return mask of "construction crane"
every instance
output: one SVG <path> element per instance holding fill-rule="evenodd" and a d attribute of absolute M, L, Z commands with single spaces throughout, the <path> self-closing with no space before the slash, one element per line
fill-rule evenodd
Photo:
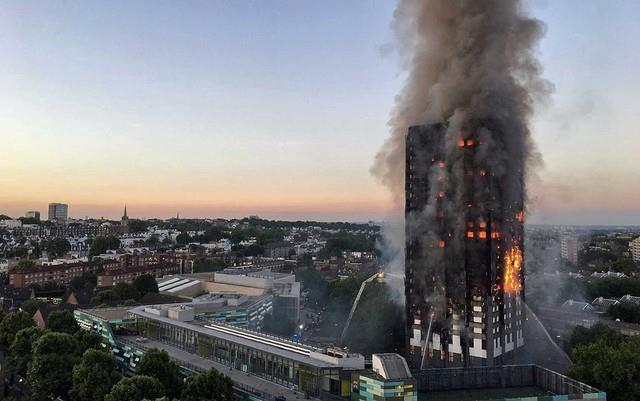
<path fill-rule="evenodd" d="M 360 287 L 351 309 L 345 325 L 342 332 L 338 342 L 338 346 L 342 346 L 351 321 L 360 299 L 362 295 L 367 284 L 371 282 L 376 279 L 381 280 L 385 277 L 383 272 L 378 272 L 370 277 L 363 281 Z"/>

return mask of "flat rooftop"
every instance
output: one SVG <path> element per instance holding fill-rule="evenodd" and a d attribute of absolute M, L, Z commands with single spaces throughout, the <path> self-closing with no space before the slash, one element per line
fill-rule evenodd
<path fill-rule="evenodd" d="M 238 344 L 285 358 L 304 364 L 318 368 L 322 368 L 337 367 L 337 365 L 330 362 L 314 358 L 311 353 L 317 353 L 324 354 L 323 349 L 317 348 L 312 346 L 294 342 L 286 339 L 262 333 L 243 329 L 233 326 L 201 321 L 183 322 L 166 317 L 145 312 L 144 306 L 130 308 L 129 312 L 141 317 L 194 331 L 208 336 L 217 338 Z"/>
<path fill-rule="evenodd" d="M 524 387 L 503 388 L 495 389 L 477 389 L 427 392 L 418 392 L 418 401 L 481 401 L 500 400 L 516 398 L 536 397 L 553 394 L 540 388 L 533 386 L 528 386 Z"/>
<path fill-rule="evenodd" d="M 79 311 L 84 312 L 97 317 L 108 321 L 112 321 L 123 320 L 127 318 L 128 312 L 132 307 L 113 307 L 111 308 L 104 308 L 86 309 L 82 309 Z"/>

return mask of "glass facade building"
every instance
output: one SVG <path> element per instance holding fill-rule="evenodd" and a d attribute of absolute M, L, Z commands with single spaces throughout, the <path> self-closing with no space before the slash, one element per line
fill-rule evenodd
<path fill-rule="evenodd" d="M 102 345 L 112 353 L 117 363 L 125 370 L 131 373 L 134 373 L 143 354 L 143 352 L 117 340 L 117 335 L 123 335 L 135 333 L 136 325 L 135 320 L 127 317 L 126 309 L 122 308 L 106 308 L 101 310 L 78 310 L 74 311 L 74 316 L 81 329 L 95 333 L 102 337 Z"/>
<path fill-rule="evenodd" d="M 351 397 L 351 401 L 417 401 L 417 391 L 415 379 L 399 379 L 387 380 L 374 374 L 360 373 L 353 375 L 353 387 Z"/>
<path fill-rule="evenodd" d="M 262 328 L 263 323 L 265 316 L 273 312 L 274 297 L 271 294 L 259 297 L 253 297 L 244 305 L 236 307 L 227 307 L 198 314 L 197 317 L 206 320 L 219 323 L 223 323 L 251 329 L 258 329 Z"/>
<path fill-rule="evenodd" d="M 282 338 L 226 324 L 212 323 L 210 318 L 199 318 L 197 313 L 188 317 L 190 309 L 198 308 L 197 304 L 179 307 L 168 305 L 163 308 L 158 306 L 126 308 L 111 308 L 74 311 L 75 317 L 82 329 L 98 333 L 121 365 L 134 373 L 147 342 L 160 343 L 193 356 L 185 358 L 192 362 L 193 357 L 199 357 L 201 361 L 208 360 L 227 367 L 312 396 L 319 396 L 322 392 L 339 394 L 341 389 L 341 371 L 364 368 L 364 357 L 359 354 L 348 353 L 341 349 L 327 349 L 313 347 Z"/>
<path fill-rule="evenodd" d="M 274 352 L 272 344 L 264 344 L 253 340 L 255 335 L 267 338 L 275 338 L 261 333 L 252 334 L 248 330 L 239 331 L 228 326 L 201 326 L 161 320 L 154 317 L 133 314 L 137 322 L 139 334 L 146 337 L 172 346 L 230 367 L 287 387 L 301 391 L 311 395 L 318 395 L 322 391 L 338 393 L 340 389 L 340 367 L 298 353 L 280 349 L 280 352 Z M 237 337 L 237 334 L 248 334 L 249 338 Z M 209 327 L 221 328 L 224 332 L 213 330 Z M 320 351 L 308 349 L 309 354 Z M 283 339 L 277 339 L 285 344 L 290 343 Z M 299 349 L 307 348 L 298 344 Z"/>

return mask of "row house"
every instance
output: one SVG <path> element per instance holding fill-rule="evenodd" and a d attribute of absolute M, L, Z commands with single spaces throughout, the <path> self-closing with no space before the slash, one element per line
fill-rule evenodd
<path fill-rule="evenodd" d="M 112 287 L 120 283 L 132 284 L 135 280 L 137 278 L 144 275 L 150 275 L 156 277 L 161 277 L 165 275 L 180 273 L 180 265 L 175 263 L 158 263 L 143 266 L 115 269 L 107 270 L 97 275 L 97 287 L 102 288 Z"/>
<path fill-rule="evenodd" d="M 33 285 L 40 285 L 49 282 L 54 282 L 61 285 L 69 285 L 74 278 L 80 277 L 86 273 L 97 273 L 103 270 L 117 269 L 121 265 L 116 261 L 103 261 L 99 262 L 82 262 L 67 264 L 46 265 L 10 270 L 9 277 L 9 284 L 14 287 L 19 288 L 27 287 Z"/>

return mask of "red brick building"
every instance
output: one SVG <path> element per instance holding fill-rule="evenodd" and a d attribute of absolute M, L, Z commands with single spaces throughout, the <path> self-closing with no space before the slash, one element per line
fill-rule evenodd
<path fill-rule="evenodd" d="M 74 278 L 80 277 L 85 273 L 96 273 L 102 270 L 116 269 L 120 267 L 119 261 L 101 261 L 99 262 L 82 262 L 44 266 L 35 266 L 26 268 L 16 269 L 9 272 L 9 284 L 14 287 L 19 288 L 27 287 L 33 285 L 54 282 L 63 285 L 69 285 Z"/>
<path fill-rule="evenodd" d="M 138 277 L 145 275 L 151 275 L 155 277 L 161 277 L 168 274 L 180 273 L 180 265 L 175 263 L 157 263 L 143 266 L 123 268 L 113 269 L 102 272 L 97 275 L 97 288 L 105 288 L 115 286 L 116 284 L 123 283 L 131 284 Z"/>

